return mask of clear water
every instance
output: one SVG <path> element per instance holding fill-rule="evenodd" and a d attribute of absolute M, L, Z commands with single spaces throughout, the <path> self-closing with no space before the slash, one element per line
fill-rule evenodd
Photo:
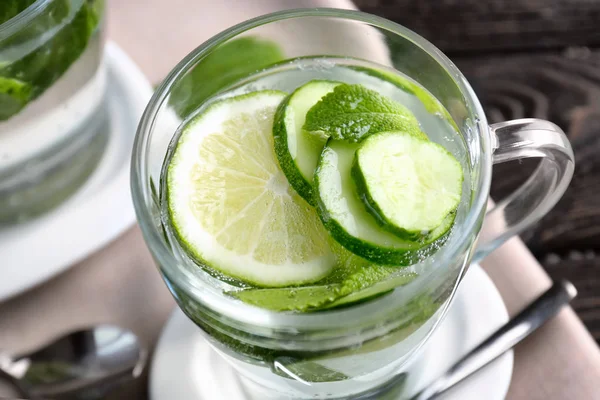
<path fill-rule="evenodd" d="M 202 328 L 215 339 L 212 343 L 235 368 L 254 383 L 248 385 L 255 393 L 252 398 L 269 398 L 269 392 L 261 392 L 261 387 L 278 392 L 273 398 L 288 398 L 279 396 L 290 396 L 294 398 L 336 398 L 368 390 L 387 381 L 410 357 L 432 330 L 451 292 L 452 282 L 449 290 L 439 292 L 430 310 L 422 312 L 418 320 L 412 319 L 401 328 L 377 340 L 358 344 L 353 348 L 308 359 L 302 354 L 297 358 L 286 356 L 279 357 L 270 350 L 241 342 L 227 335 L 227 327 L 210 325 L 202 318 L 203 308 L 170 284 L 183 310 Z M 217 100 L 254 91 L 269 89 L 290 92 L 312 79 L 324 79 L 364 85 L 402 104 L 411 110 L 430 139 L 444 146 L 463 164 L 465 176 L 462 202 L 457 213 L 457 224 L 464 219 L 470 198 L 469 177 L 466 144 L 442 113 L 431 113 L 417 96 L 384 79 L 367 74 L 355 67 L 386 70 L 383 66 L 355 60 L 331 58 L 304 58 L 275 66 L 238 83 L 212 100 Z M 209 271 L 213 277 L 201 283 L 211 282 L 218 289 L 229 290 L 243 284 L 213 271 Z M 185 120 L 175 134 L 174 141 L 190 119 L 202 112 L 211 102 L 210 100 Z M 415 81 L 392 70 L 387 70 L 401 79 L 417 85 Z M 316 374 L 320 376 L 319 381 L 305 382 Z M 182 253 L 182 257 L 197 268 L 191 258 Z M 412 271 L 419 272 L 419 265 L 409 267 Z M 167 228 L 171 243 L 177 243 Z M 166 158 L 165 165 L 170 161 Z"/>

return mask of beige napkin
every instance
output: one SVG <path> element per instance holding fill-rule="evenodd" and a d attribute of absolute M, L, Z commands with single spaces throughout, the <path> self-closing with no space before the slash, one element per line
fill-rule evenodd
<path fill-rule="evenodd" d="M 0 304 L 0 348 L 21 351 L 37 346 L 44 340 L 67 330 L 96 323 L 114 323 L 133 329 L 149 347 L 156 342 L 161 328 L 175 303 L 162 282 L 142 239 L 139 229 L 135 227 L 108 246 L 66 272 L 29 292 Z M 353 7 L 347 0 L 257 0 L 253 1 L 141 0 L 114 0 L 109 3 L 109 36 L 125 49 L 153 82 L 158 82 L 183 56 L 209 37 L 233 24 L 255 16 L 280 9 L 312 6 Z M 600 399 L 600 351 L 571 309 L 567 309 L 517 348 L 513 378 L 508 400 L 527 400 Z M 550 285 L 549 278 L 519 239 L 513 239 L 485 260 L 483 264 L 502 294 L 511 314 Z M 130 386 L 113 398 L 126 399 L 146 399 L 146 382 L 142 380 Z"/>

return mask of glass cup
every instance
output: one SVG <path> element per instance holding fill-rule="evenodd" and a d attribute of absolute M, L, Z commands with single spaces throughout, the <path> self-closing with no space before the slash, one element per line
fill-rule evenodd
<path fill-rule="evenodd" d="M 411 391 L 408 377 L 419 374 L 412 366 L 418 351 L 445 315 L 458 285 L 472 260 L 477 261 L 547 213 L 564 193 L 573 174 L 574 160 L 571 147 L 563 131 L 551 122 L 533 119 L 516 120 L 490 126 L 474 92 L 455 65 L 429 42 L 405 28 L 387 20 L 361 12 L 326 9 L 305 9 L 275 13 L 245 22 L 220 33 L 200 46 L 179 63 L 157 89 L 146 110 L 139 126 L 132 161 L 132 192 L 138 219 L 146 241 L 168 286 L 181 308 L 198 326 L 211 344 L 240 374 L 244 383 L 257 398 L 381 398 L 383 391 Z M 367 60 L 401 72 L 422 85 L 444 105 L 466 145 L 466 154 L 460 154 L 469 190 L 464 190 L 453 233 L 442 248 L 415 268 L 419 278 L 385 296 L 346 308 L 314 313 L 279 313 L 250 306 L 223 295 L 221 282 L 194 264 L 164 230 L 160 199 L 161 169 L 170 142 L 178 126 L 204 101 L 193 96 L 213 84 L 214 79 L 200 73 L 203 61 L 227 44 L 244 36 L 266 38 L 278 44 L 287 59 L 327 55 L 352 60 Z M 539 166 L 521 187 L 486 213 L 493 164 L 528 157 L 540 158 Z M 485 217 L 488 226 L 485 237 L 477 240 Z M 240 58 L 238 68 L 246 62 Z"/>
<path fill-rule="evenodd" d="M 103 61 L 104 0 L 25 0 L 9 2 L 0 18 L 0 226 L 26 220 L 58 205 L 83 184 L 100 160 L 108 139 L 108 122 L 105 100 L 106 77 Z"/>

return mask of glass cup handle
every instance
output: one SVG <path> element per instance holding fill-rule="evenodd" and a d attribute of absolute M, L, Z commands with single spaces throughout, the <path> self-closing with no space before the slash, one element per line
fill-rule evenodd
<path fill-rule="evenodd" d="M 519 119 L 491 125 L 489 127 L 492 138 L 496 140 L 493 158 L 493 164 L 528 158 L 541 158 L 540 164 L 530 177 L 514 192 L 497 203 L 486 215 L 483 226 L 473 258 L 473 262 L 478 262 L 510 238 L 518 234 L 544 216 L 561 198 L 570 182 L 574 172 L 574 155 L 568 139 L 562 129 L 548 121 L 537 119 Z"/>

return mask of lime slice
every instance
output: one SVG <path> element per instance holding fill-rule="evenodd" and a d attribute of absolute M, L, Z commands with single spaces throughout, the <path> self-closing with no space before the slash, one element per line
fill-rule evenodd
<path fill-rule="evenodd" d="M 336 263 L 327 241 L 327 234 L 314 210 L 290 186 L 275 157 L 272 131 L 273 119 L 277 106 L 285 97 L 285 93 L 274 91 L 260 91 L 215 102 L 190 122 L 183 131 L 167 169 L 167 200 L 170 219 L 177 237 L 187 251 L 199 262 L 230 276 L 258 286 L 276 287 L 314 282 L 324 277 Z"/>

